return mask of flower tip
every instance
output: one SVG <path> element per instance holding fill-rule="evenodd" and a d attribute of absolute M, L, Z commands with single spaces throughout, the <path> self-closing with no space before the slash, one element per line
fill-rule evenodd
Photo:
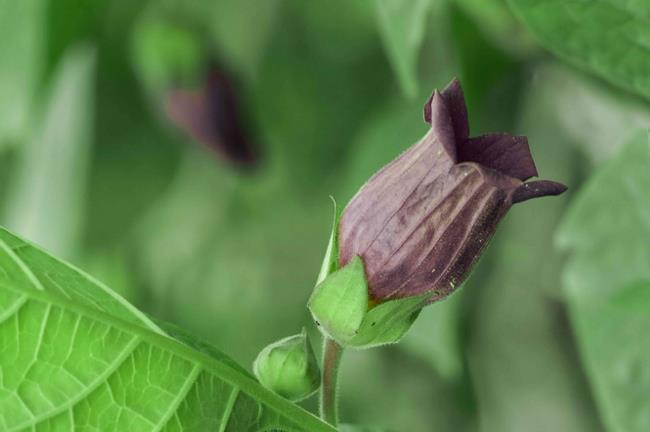
<path fill-rule="evenodd" d="M 512 204 L 523 202 L 535 198 L 546 196 L 551 196 L 560 195 L 568 189 L 567 186 L 561 183 L 547 180 L 543 180 L 539 181 L 535 181 L 524 183 L 516 189 L 512 197 Z"/>
<path fill-rule="evenodd" d="M 438 90 L 435 88 L 431 95 L 427 100 L 424 106 L 423 111 L 423 115 L 425 123 L 432 124 L 432 112 L 433 110 L 432 105 L 435 100 L 440 98 L 441 96 Z"/>
<path fill-rule="evenodd" d="M 460 93 L 462 96 L 463 92 L 462 87 L 458 78 L 457 77 L 453 77 L 452 79 L 447 85 L 443 91 L 443 93 L 451 94 L 452 93 L 456 94 Z"/>

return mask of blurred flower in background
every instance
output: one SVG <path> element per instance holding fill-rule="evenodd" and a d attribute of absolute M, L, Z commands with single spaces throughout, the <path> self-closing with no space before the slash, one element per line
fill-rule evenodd
<path fill-rule="evenodd" d="M 239 115 L 235 91 L 228 77 L 216 67 L 212 67 L 205 73 L 201 87 L 195 90 L 173 89 L 169 91 L 166 104 L 166 112 L 170 119 L 192 138 L 216 152 L 227 161 L 234 164 L 249 165 L 255 163 L 255 156 L 250 144 L 247 139 Z"/>

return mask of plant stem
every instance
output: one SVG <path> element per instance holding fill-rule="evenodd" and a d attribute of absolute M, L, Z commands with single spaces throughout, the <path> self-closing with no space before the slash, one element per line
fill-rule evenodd
<path fill-rule="evenodd" d="M 337 383 L 339 366 L 343 352 L 343 348 L 338 343 L 332 339 L 325 337 L 323 344 L 323 363 L 322 380 L 320 392 L 320 417 L 325 421 L 336 427 L 338 424 L 338 397 L 337 393 L 338 387 Z"/>

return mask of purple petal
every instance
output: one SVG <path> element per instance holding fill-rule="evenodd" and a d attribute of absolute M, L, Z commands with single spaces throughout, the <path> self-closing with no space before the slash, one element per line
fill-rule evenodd
<path fill-rule="evenodd" d="M 463 91 L 459 81 L 457 79 L 453 79 L 441 93 L 442 96 L 445 101 L 451 117 L 457 142 L 464 142 L 469 136 L 469 127 L 467 110 Z"/>
<path fill-rule="evenodd" d="M 537 176 L 537 171 L 525 136 L 515 136 L 507 134 L 487 134 L 481 136 L 469 139 L 458 146 L 458 154 L 460 162 L 475 162 L 500 172 L 504 174 L 524 181 L 532 177 Z"/>
<path fill-rule="evenodd" d="M 453 161 L 457 161 L 456 139 L 455 135 L 453 122 L 450 113 L 449 108 L 446 103 L 441 94 L 436 90 L 432 96 L 432 100 L 429 106 L 431 111 L 430 113 L 431 127 L 435 137 L 440 143 L 444 149 Z"/>
<path fill-rule="evenodd" d="M 440 94 L 442 96 L 451 120 L 456 140 L 461 141 L 465 141 L 469 135 L 469 128 L 467 111 L 465 103 L 464 94 L 459 81 L 454 78 Z M 427 101 L 424 106 L 424 118 L 427 123 L 432 124 L 432 102 L 437 91 L 434 92 Z"/>
<path fill-rule="evenodd" d="M 522 184 L 514 192 L 512 196 L 512 204 L 526 201 L 530 199 L 546 196 L 558 195 L 567 190 L 567 186 L 557 182 L 544 180 L 534 181 Z"/>
<path fill-rule="evenodd" d="M 390 220 L 402 211 L 411 197 L 423 186 L 433 182 L 439 177 L 444 177 L 454 165 L 454 161 L 444 148 L 436 129 L 431 128 L 426 136 L 372 176 L 347 205 L 342 215 L 339 228 L 340 251 L 339 258 L 342 267 L 355 256 L 362 255 L 377 239 L 385 229 Z"/>
<path fill-rule="evenodd" d="M 520 181 L 475 164 L 459 164 L 444 172 L 433 172 L 408 194 L 397 210 L 391 213 L 389 218 L 383 221 L 379 231 L 375 231 L 364 219 L 352 218 L 347 208 L 340 225 L 341 257 L 360 255 L 364 261 L 371 296 L 377 300 L 415 295 L 434 290 L 445 296 L 462 282 L 485 243 L 491 236 L 499 220 L 511 205 L 510 196 Z M 371 235 L 372 239 L 363 249 L 359 248 L 349 251 L 351 233 L 363 237 Z M 382 202 L 386 205 L 392 200 L 384 194 Z M 382 213 L 384 209 L 380 207 L 374 209 L 376 213 Z M 376 191 L 375 195 L 383 195 L 381 191 Z"/>

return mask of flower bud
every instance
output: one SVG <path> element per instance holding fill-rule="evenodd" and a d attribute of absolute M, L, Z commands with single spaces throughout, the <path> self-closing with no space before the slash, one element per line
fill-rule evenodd
<path fill-rule="evenodd" d="M 493 234 L 499 222 L 513 204 L 537 197 L 561 194 L 566 188 L 563 184 L 549 181 L 524 182 L 538 174 L 525 137 L 502 134 L 491 134 L 470 138 L 464 96 L 458 80 L 454 80 L 441 92 L 435 91 L 424 107 L 424 118 L 432 127 L 423 138 L 371 177 L 344 209 L 338 227 L 338 267 L 343 267 L 358 255 L 363 260 L 370 301 L 376 303 L 430 293 L 429 302 L 441 299 L 453 292 L 464 280 Z"/>
<path fill-rule="evenodd" d="M 314 352 L 309 343 L 306 332 L 303 328 L 302 333 L 282 339 L 267 346 L 260 352 L 253 365 L 253 372 L 263 386 L 288 399 L 294 401 L 301 400 L 311 395 L 319 388 L 320 378 L 320 373 Z"/>
<path fill-rule="evenodd" d="M 248 139 L 244 125 L 239 110 L 237 94 L 230 78 L 219 68 L 211 67 L 204 77 L 202 86 L 196 90 L 178 89 L 169 90 L 167 98 L 166 109 L 169 119 L 192 137 L 196 141 L 215 151 L 228 162 L 241 166 L 252 167 L 256 162 L 256 154 Z"/>

